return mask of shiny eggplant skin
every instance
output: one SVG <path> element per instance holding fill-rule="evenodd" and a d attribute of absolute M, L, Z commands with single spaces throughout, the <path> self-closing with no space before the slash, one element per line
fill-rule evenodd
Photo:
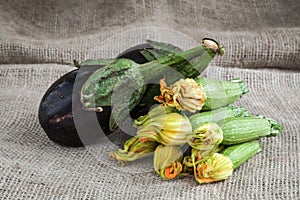
<path fill-rule="evenodd" d="M 111 110 L 110 106 L 103 107 L 103 111 L 99 112 L 87 111 L 82 109 L 79 92 L 81 87 L 92 73 L 96 70 L 105 66 L 83 66 L 80 70 L 76 69 L 64 75 L 52 84 L 48 90 L 47 90 L 42 99 L 38 111 L 39 121 L 42 127 L 49 139 L 63 146 L 74 147 L 79 147 L 92 144 L 99 143 L 102 138 L 106 137 L 116 144 L 120 146 L 122 142 L 130 137 L 130 136 L 118 129 L 112 133 L 109 129 L 109 122 Z M 129 58 L 140 64 L 147 62 L 143 55 L 139 53 L 141 49 L 152 48 L 146 44 L 142 44 L 131 48 L 125 51 L 118 56 L 118 58 Z M 136 118 L 145 114 L 148 110 L 148 106 L 142 105 L 138 105 L 131 113 L 131 117 Z M 84 130 L 84 137 L 78 135 L 78 130 Z M 99 124 L 104 133 L 100 133 L 94 130 L 99 130 Z M 99 122 L 95 124 L 95 118 Z M 76 123 L 75 125 L 74 118 L 76 116 Z M 122 137 L 121 139 L 116 137 Z"/>

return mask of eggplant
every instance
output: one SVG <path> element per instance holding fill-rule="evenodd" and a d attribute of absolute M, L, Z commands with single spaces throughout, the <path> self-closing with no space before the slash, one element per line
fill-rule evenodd
<path fill-rule="evenodd" d="M 109 121 L 112 107 L 108 106 L 103 107 L 103 111 L 99 112 L 87 111 L 82 109 L 79 92 L 82 86 L 91 74 L 99 68 L 104 67 L 103 65 L 96 66 L 92 66 L 84 66 L 80 69 L 76 69 L 64 75 L 52 84 L 43 96 L 39 106 L 38 115 L 40 124 L 50 140 L 63 146 L 74 147 L 81 147 L 85 145 L 89 145 L 101 142 L 101 140 L 108 139 L 120 147 L 131 136 L 119 129 L 112 131 L 109 130 Z M 126 50 L 116 58 L 127 58 L 141 64 L 148 62 L 140 52 L 145 49 L 151 49 L 152 47 L 147 44 L 141 44 Z M 149 109 L 150 105 L 142 104 L 135 107 L 130 113 L 132 118 L 136 118 L 147 113 Z M 99 130 L 99 125 L 103 131 L 94 131 Z"/>

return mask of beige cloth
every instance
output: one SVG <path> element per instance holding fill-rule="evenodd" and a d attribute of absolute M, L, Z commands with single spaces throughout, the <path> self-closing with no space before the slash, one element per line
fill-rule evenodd
<path fill-rule="evenodd" d="M 207 0 L 203 1 L 193 0 L 174 1 L 162 0 L 130 0 L 126 1 L 114 0 L 110 1 L 100 0 L 66 0 L 62 1 L 52 0 L 45 1 L 33 0 L 19 0 L 7 1 L 3 0 L 1 4 L 0 11 L 0 44 L 0 63 L 43 63 L 47 62 L 66 63 L 71 63 L 74 59 L 81 60 L 85 58 L 87 51 L 98 48 L 104 40 L 117 33 L 122 34 L 126 31 L 137 28 L 148 27 L 162 27 L 181 32 L 199 41 L 204 37 L 209 37 L 217 39 L 226 47 L 227 53 L 224 59 L 216 59 L 216 65 L 254 68 L 269 67 L 292 68 L 300 69 L 300 46 L 299 42 L 300 32 L 300 2 L 292 0 L 285 1 L 279 0 L 229 1 Z M 126 40 L 127 46 L 130 46 L 130 42 L 142 42 L 142 39 L 157 34 L 151 30 L 132 36 L 132 41 Z M 104 49 L 95 53 L 95 57 L 103 56 L 108 52 Z"/>
<path fill-rule="evenodd" d="M 36 0 L 2 0 L 0 6 L 0 93 L 0 199 L 227 199 L 298 199 L 300 195 L 300 148 L 299 124 L 300 80 L 300 49 L 299 45 L 300 27 L 300 1 L 265 0 L 241 1 L 193 0 L 187 1 L 154 0 L 102 1 L 90 0 L 86 1 L 72 0 L 59 1 L 55 0 L 42 1 Z M 237 76 L 246 82 L 250 90 L 236 105 L 242 105 L 255 114 L 261 114 L 278 120 L 286 129 L 279 137 L 262 139 L 263 151 L 236 170 L 228 180 L 213 184 L 199 185 L 190 177 L 173 181 L 164 181 L 154 173 L 151 168 L 137 162 L 124 168 L 118 167 L 116 162 L 108 159 L 108 152 L 114 147 L 107 144 L 94 148 L 70 148 L 62 147 L 50 141 L 38 123 L 37 109 L 43 94 L 52 83 L 62 75 L 75 68 L 71 65 L 49 64 L 44 63 L 71 63 L 73 59 L 80 59 L 102 57 L 113 57 L 128 47 L 141 43 L 148 38 L 173 43 L 183 48 L 191 47 L 205 36 L 215 38 L 223 43 L 227 51 L 226 56 L 217 58 L 204 73 L 209 77 L 227 80 Z M 246 68 L 269 68 L 267 69 L 244 69 Z"/>
<path fill-rule="evenodd" d="M 39 102 L 44 92 L 50 84 L 60 76 L 73 68 L 65 65 L 46 64 L 36 65 L 2 65 L 0 71 L 0 80 L 1 86 L 0 99 L 1 103 L 0 112 L 0 145 L 1 150 L 0 169 L 1 176 L 0 183 L 0 196 L 5 199 L 44 199 L 61 198 L 70 199 L 224 199 L 299 199 L 299 151 L 299 129 L 300 73 L 272 69 L 264 70 L 225 68 L 211 66 L 204 74 L 214 78 L 221 78 L 225 80 L 235 77 L 245 80 L 250 90 L 236 105 L 242 105 L 255 114 L 262 114 L 278 120 L 286 129 L 279 137 L 262 139 L 263 145 L 263 151 L 237 169 L 228 180 L 213 184 L 199 185 L 195 182 L 193 177 L 172 181 L 164 181 L 154 173 L 151 164 L 143 165 L 138 161 L 124 168 L 118 167 L 117 163 L 108 158 L 108 153 L 115 148 L 108 144 L 98 146 L 97 152 L 92 148 L 68 148 L 62 147 L 50 141 L 38 123 L 37 112 Z"/>

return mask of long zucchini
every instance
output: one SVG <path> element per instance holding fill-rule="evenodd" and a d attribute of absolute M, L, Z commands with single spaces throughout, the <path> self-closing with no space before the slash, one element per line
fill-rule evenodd
<path fill-rule="evenodd" d="M 109 106 L 111 103 L 111 99 L 112 93 L 121 88 L 123 96 L 127 97 L 132 95 L 126 94 L 126 88 L 134 87 L 136 91 L 130 100 L 129 105 L 130 110 L 138 102 L 139 102 L 145 90 L 144 83 L 162 75 L 171 68 L 176 68 L 187 61 L 191 61 L 196 58 L 205 55 L 205 59 L 198 60 L 196 61 L 205 63 L 205 65 L 195 65 L 183 67 L 180 67 L 179 72 L 185 77 L 190 77 L 191 70 L 195 70 L 194 67 L 198 66 L 197 70 L 202 71 L 207 67 L 209 63 L 217 53 L 223 52 L 223 48 L 222 45 L 217 45 L 217 48 L 209 46 L 205 46 L 205 40 L 202 45 L 189 50 L 173 54 L 167 55 L 157 60 L 140 65 L 128 59 L 118 59 L 111 63 L 105 69 L 100 69 L 93 73 L 83 86 L 81 92 L 81 101 L 85 109 L 94 109 L 97 111 L 102 110 L 98 107 L 105 106 Z"/>
<path fill-rule="evenodd" d="M 146 84 L 156 78 L 161 77 L 172 68 L 176 70 L 185 77 L 195 78 L 199 73 L 193 73 L 196 71 L 201 72 L 205 69 L 216 54 L 222 55 L 224 51 L 223 47 L 215 42 L 210 43 L 206 42 L 210 39 L 204 39 L 202 45 L 189 50 L 173 54 L 167 55 L 157 60 L 140 65 L 128 59 L 118 59 L 108 65 L 104 68 L 100 69 L 93 73 L 83 86 L 81 90 L 81 100 L 84 109 L 98 112 L 102 112 L 102 106 L 108 106 L 112 105 L 112 114 L 110 118 L 110 129 L 113 130 L 128 116 L 130 111 L 140 102 L 146 90 Z M 182 64 L 190 61 L 193 65 L 187 65 L 183 68 Z M 154 90 L 154 94 L 146 94 L 153 96 L 155 95 L 160 91 Z M 194 60 L 199 57 L 200 59 Z"/>

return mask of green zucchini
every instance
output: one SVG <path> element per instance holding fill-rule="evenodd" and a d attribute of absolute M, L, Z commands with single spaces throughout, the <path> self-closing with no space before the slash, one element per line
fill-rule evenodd
<path fill-rule="evenodd" d="M 222 120 L 226 118 L 239 117 L 244 117 L 252 115 L 250 113 L 250 112 L 243 107 L 242 107 L 226 106 L 228 107 L 223 107 L 215 110 L 197 113 L 190 116 L 189 119 L 192 125 L 193 129 L 193 130 L 197 128 L 201 125 L 209 122 L 213 122 L 217 123 L 217 122 Z"/>
<path fill-rule="evenodd" d="M 181 64 L 203 55 L 204 54 L 209 56 L 211 60 L 199 60 L 199 62 L 205 62 L 207 67 L 208 64 L 217 53 L 214 49 L 207 47 L 202 45 L 189 50 L 165 56 L 157 60 L 140 65 L 131 60 L 122 58 L 123 59 L 117 59 L 109 64 L 103 70 L 102 68 L 94 72 L 84 84 L 81 90 L 81 101 L 85 109 L 92 109 L 103 106 L 110 106 L 112 93 L 121 89 L 125 92 L 124 89 L 132 86 L 136 89 L 137 93 L 131 96 L 133 99 L 130 103 L 130 107 L 137 102 L 139 102 L 144 92 L 144 83 L 161 76 L 171 68 L 176 68 L 181 65 L 180 72 L 184 77 L 190 77 L 190 71 L 193 70 L 193 66 L 182 67 Z M 217 48 L 224 49 L 220 44 Z"/>
<path fill-rule="evenodd" d="M 238 79 L 233 79 L 229 81 L 215 80 L 216 79 L 207 78 L 202 78 L 204 77 L 194 80 L 203 87 L 205 91 L 206 95 L 206 100 L 204 105 L 201 110 L 211 110 L 219 108 L 230 104 L 236 101 L 241 98 L 244 94 L 248 93 L 249 91 L 245 84 L 242 80 Z"/>
<path fill-rule="evenodd" d="M 113 130 L 116 126 L 117 122 L 123 122 L 131 110 L 141 101 L 146 89 L 145 84 L 154 79 L 162 76 L 172 68 L 174 69 L 178 69 L 183 76 L 191 76 L 191 71 L 195 71 L 195 66 L 197 66 L 196 70 L 201 72 L 205 69 L 216 54 L 223 55 L 224 51 L 223 47 L 215 42 L 212 43 L 216 45 L 206 44 L 209 39 L 205 39 L 202 45 L 189 50 L 165 56 L 157 60 L 143 64 L 138 64 L 128 59 L 118 59 L 109 64 L 104 68 L 102 68 L 94 72 L 83 85 L 80 94 L 80 99 L 84 109 L 99 112 L 103 111 L 102 106 L 112 106 L 112 113 L 110 121 L 110 129 Z M 199 60 L 191 66 L 181 66 L 181 64 L 203 56 L 205 57 Z M 200 61 L 202 65 L 195 65 Z M 152 94 L 153 98 L 157 94 Z"/>
<path fill-rule="evenodd" d="M 197 57 L 192 59 L 187 59 L 183 62 L 171 67 L 177 71 L 170 71 L 166 74 L 167 79 L 167 83 L 173 83 L 180 78 L 176 72 L 179 72 L 183 77 L 188 78 L 194 78 L 198 77 L 207 66 L 216 54 L 217 51 L 219 55 L 224 55 L 224 49 L 214 40 L 208 38 L 204 38 L 202 42 L 204 46 L 211 46 L 212 43 L 215 49 L 215 50 L 211 52 L 205 50 L 205 48 L 202 49 L 202 53 Z M 171 44 L 166 43 L 147 40 L 147 44 L 151 46 L 154 49 L 145 49 L 140 52 L 149 62 L 162 58 L 166 56 L 171 56 L 183 52 L 181 49 Z"/>
<path fill-rule="evenodd" d="M 261 152 L 262 146 L 262 144 L 257 140 L 253 140 L 255 141 L 252 141 L 244 143 L 231 146 L 230 146 L 223 150 L 222 154 L 230 158 L 233 164 L 233 168 L 235 169 L 238 167 L 246 161 L 251 158 L 256 154 L 260 152 Z"/>
<path fill-rule="evenodd" d="M 168 87 L 164 79 L 160 79 L 160 85 L 161 95 L 155 96 L 154 99 L 160 103 L 173 107 L 181 111 L 188 111 L 194 113 L 200 110 L 204 110 L 204 111 L 216 109 L 225 106 L 232 103 L 240 98 L 244 94 L 248 92 L 248 90 L 244 82 L 239 79 L 234 79 L 230 81 L 224 81 L 207 78 L 202 77 L 195 80 L 189 78 L 181 79 Z"/>
<path fill-rule="evenodd" d="M 283 128 L 279 123 L 272 119 L 266 118 L 261 118 L 256 116 L 254 117 L 245 117 L 231 118 L 227 118 L 218 122 L 218 123 L 221 128 L 223 132 L 223 139 L 222 144 L 229 145 L 238 144 L 250 141 L 261 138 L 267 136 L 276 136 L 282 132 Z"/>

